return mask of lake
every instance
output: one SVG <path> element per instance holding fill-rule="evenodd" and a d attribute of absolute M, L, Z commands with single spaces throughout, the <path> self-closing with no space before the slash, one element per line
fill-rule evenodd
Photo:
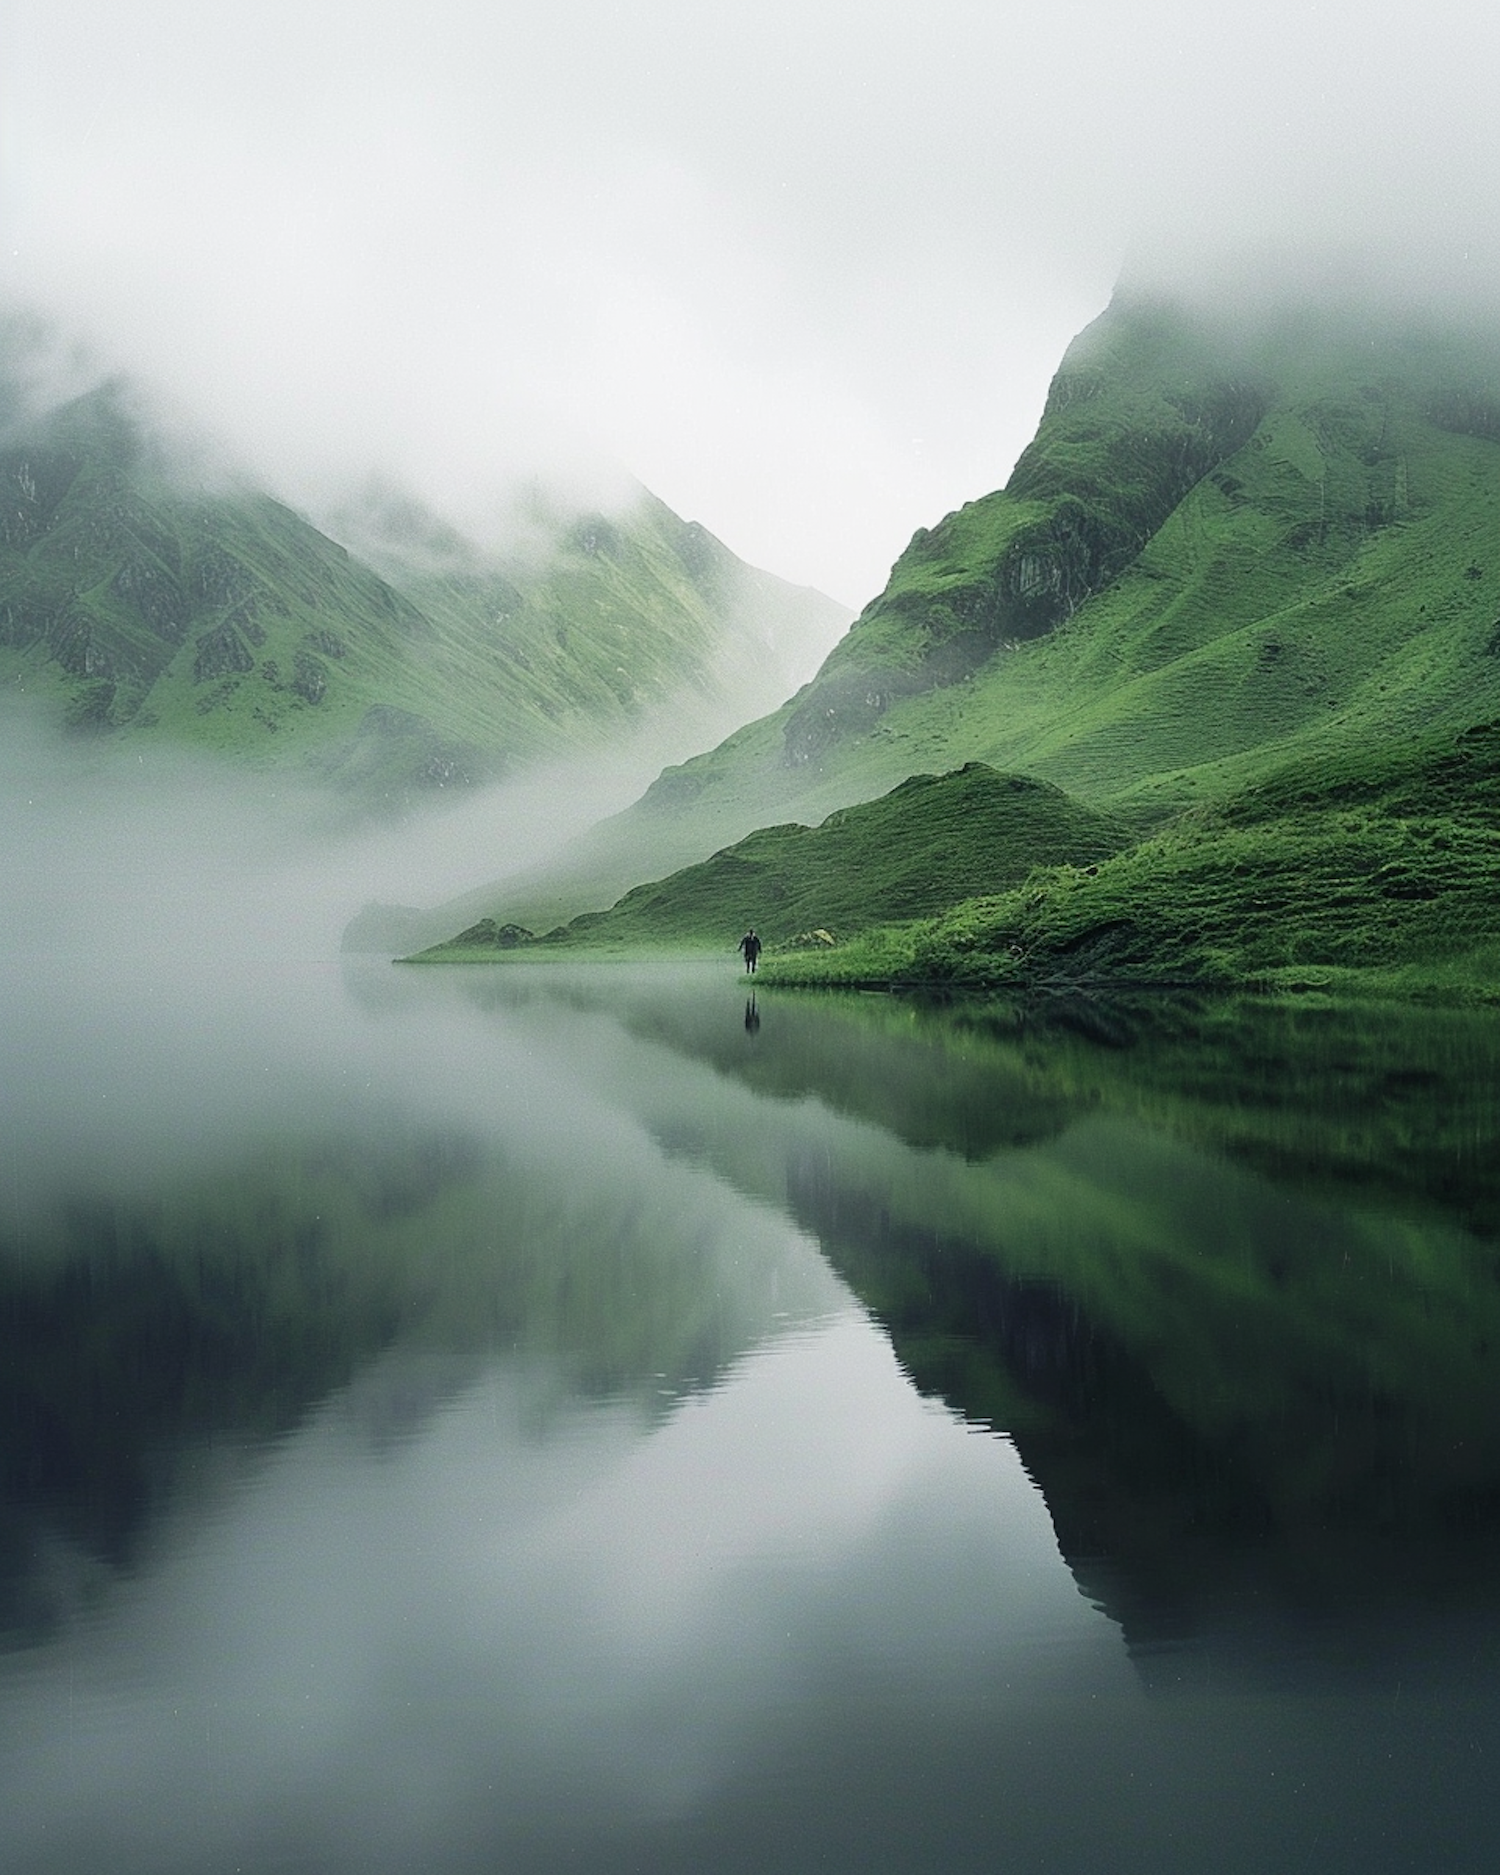
<path fill-rule="evenodd" d="M 750 992 L 730 964 L 454 969 L 25 957 L 6 961 L 0 1029 L 0 1866 L 7 1871 L 987 1871 L 1488 1871 L 1500 1864 L 1500 1021 L 1488 1014 L 1181 1002 L 1000 1005 Z"/>

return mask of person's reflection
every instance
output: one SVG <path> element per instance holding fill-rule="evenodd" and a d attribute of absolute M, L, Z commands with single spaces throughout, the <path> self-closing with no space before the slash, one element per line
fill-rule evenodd
<path fill-rule="evenodd" d="M 753 1034 L 757 1032 L 760 1026 L 760 1018 L 757 1010 L 755 993 L 752 991 L 747 1000 L 744 1022 L 747 1033 Z"/>

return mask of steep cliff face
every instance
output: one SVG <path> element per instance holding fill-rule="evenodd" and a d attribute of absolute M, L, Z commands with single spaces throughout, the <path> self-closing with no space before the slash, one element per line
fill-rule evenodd
<path fill-rule="evenodd" d="M 1248 363 L 1223 354 L 1194 322 L 1165 310 L 1115 308 L 1075 341 L 1055 378 L 1036 437 L 1020 458 L 1005 488 L 916 533 L 882 594 L 870 605 L 783 725 L 785 759 L 795 766 L 815 759 L 836 740 L 864 732 L 898 699 L 958 682 L 997 653 L 1052 632 L 1127 567 L 1196 483 L 1248 442 L 1271 404 L 1271 383 Z"/>
<path fill-rule="evenodd" d="M 492 912 L 539 930 L 709 855 L 761 826 L 819 822 L 836 809 L 880 796 L 914 773 L 952 771 L 971 761 L 1034 776 L 1146 826 L 1227 795 L 1290 762 L 1500 719 L 1500 340 L 1487 330 L 1417 328 L 1377 307 L 1297 305 L 1200 314 L 1121 299 L 1068 349 L 1032 443 L 1005 487 L 917 533 L 887 583 L 808 684 L 780 709 L 661 776 L 636 806 L 598 829 L 563 868 L 503 891 L 480 889 L 455 906 L 448 932 Z"/>

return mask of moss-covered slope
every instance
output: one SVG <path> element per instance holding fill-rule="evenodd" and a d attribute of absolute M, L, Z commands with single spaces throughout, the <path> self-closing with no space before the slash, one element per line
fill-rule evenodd
<path fill-rule="evenodd" d="M 579 845 L 565 869 L 464 898 L 448 929 L 483 910 L 538 927 L 710 853 L 762 824 L 820 820 L 838 807 L 879 795 L 913 772 L 945 772 L 972 760 L 1047 779 L 1092 805 L 1128 812 L 1146 827 L 1197 803 L 1222 799 L 1289 762 L 1500 717 L 1500 352 L 1492 336 L 1415 329 L 1357 307 L 1209 319 L 1160 305 L 1121 299 L 1068 349 L 1036 435 L 1006 487 L 919 533 L 818 676 L 784 707 L 661 777 L 640 802 Z"/>
<path fill-rule="evenodd" d="M 212 484 L 167 460 L 119 387 L 105 386 L 39 418 L 21 419 L 17 395 L 0 382 L 0 687 L 35 698 L 75 728 L 184 746 L 335 782 L 372 801 L 481 780 L 523 761 L 580 747 L 632 727 L 650 710 L 746 694 L 747 675 L 778 639 L 804 633 L 826 644 L 843 616 L 833 603 L 745 567 L 714 538 L 645 495 L 622 517 L 587 516 L 554 526 L 546 553 L 503 563 L 450 533 L 435 560 L 431 535 L 388 546 L 379 571 L 261 492 Z"/>
<path fill-rule="evenodd" d="M 967 506 L 912 542 L 888 582 L 803 693 L 766 727 L 782 787 L 816 796 L 889 769 L 976 759 L 1041 775 L 1091 800 L 1131 800 L 1156 815 L 1233 788 L 1300 752 L 1473 719 L 1476 693 L 1500 700 L 1495 628 L 1500 606 L 1500 345 L 1406 329 L 1353 312 L 1235 327 L 1124 301 L 1082 335 L 1063 360 L 1037 434 L 1004 490 Z M 660 795 L 701 803 L 735 786 L 754 745 L 748 735 L 664 777 Z"/>
<path fill-rule="evenodd" d="M 1131 833 L 1120 820 L 1081 805 L 1050 785 L 973 764 L 947 776 L 914 776 L 877 801 L 838 811 L 815 829 L 792 824 L 758 831 L 700 864 L 629 892 L 608 912 L 582 915 L 549 935 L 551 943 L 700 943 L 725 947 L 750 923 L 771 946 L 800 940 L 820 945 L 894 917 L 919 918 L 980 892 L 993 892 L 1024 877 L 1038 864 L 1090 865 L 1129 844 Z M 471 930 L 425 954 L 432 960 L 453 960 L 514 947 L 514 929 L 490 926 Z"/>
<path fill-rule="evenodd" d="M 877 934 L 819 960 L 787 960 L 784 972 L 851 982 L 950 982 L 984 987 L 1064 982 L 1213 983 L 1286 979 L 1333 982 L 1342 970 L 1384 974 L 1396 987 L 1449 987 L 1500 996 L 1500 723 L 1385 750 L 1378 747 L 1296 763 L 1214 808 L 1187 813 L 1158 834 L 1092 869 L 1041 868 L 1016 890 L 957 906 L 942 917 Z"/>

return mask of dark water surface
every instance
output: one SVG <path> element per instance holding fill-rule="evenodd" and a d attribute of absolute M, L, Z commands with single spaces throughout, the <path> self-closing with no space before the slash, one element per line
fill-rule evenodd
<path fill-rule="evenodd" d="M 1301 1007 L 916 1007 L 887 999 L 756 996 L 723 967 L 198 969 L 8 962 L 0 999 L 0 1869 L 31 1871 L 1195 1871 L 1494 1870 L 1500 1854 L 1500 1024 L 1488 1016 Z"/>

